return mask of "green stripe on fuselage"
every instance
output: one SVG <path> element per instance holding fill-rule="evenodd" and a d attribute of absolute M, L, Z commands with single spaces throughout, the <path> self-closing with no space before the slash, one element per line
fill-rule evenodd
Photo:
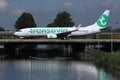
<path fill-rule="evenodd" d="M 55 34 L 67 32 L 69 30 L 66 28 L 30 28 L 29 32 L 32 34 Z"/>

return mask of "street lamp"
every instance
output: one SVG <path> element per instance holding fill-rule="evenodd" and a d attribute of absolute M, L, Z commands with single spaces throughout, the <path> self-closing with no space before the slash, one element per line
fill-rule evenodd
<path fill-rule="evenodd" d="M 113 51 L 113 37 L 112 26 L 111 27 L 111 54 Z"/>

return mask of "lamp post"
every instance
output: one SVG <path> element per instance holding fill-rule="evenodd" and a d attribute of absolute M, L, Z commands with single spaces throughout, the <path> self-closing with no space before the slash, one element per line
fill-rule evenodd
<path fill-rule="evenodd" d="M 99 44 L 100 46 L 99 39 L 99 32 L 98 35 L 98 51 L 100 50 L 99 47 L 100 47 Z"/>
<path fill-rule="evenodd" d="M 113 51 L 113 37 L 112 26 L 111 29 L 111 54 Z"/>

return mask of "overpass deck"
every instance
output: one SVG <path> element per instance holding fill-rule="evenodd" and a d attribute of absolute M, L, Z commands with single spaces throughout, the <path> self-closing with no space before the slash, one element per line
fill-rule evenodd
<path fill-rule="evenodd" d="M 88 43 L 92 44 L 96 44 L 100 43 L 98 44 L 111 43 L 120 43 L 120 39 L 70 39 L 66 40 L 56 39 L 0 39 L 0 43 L 3 44 L 9 44 L 7 43 L 12 44 L 78 44 L 82 43 L 83 44 L 88 44 Z"/>

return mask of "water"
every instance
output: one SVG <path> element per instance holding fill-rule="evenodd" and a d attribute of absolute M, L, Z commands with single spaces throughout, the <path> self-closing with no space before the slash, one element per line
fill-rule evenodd
<path fill-rule="evenodd" d="M 97 69 L 92 63 L 76 61 L 71 60 L 57 59 L 41 59 L 39 60 L 18 60 L 2 61 L 0 63 L 0 80 L 102 80 L 100 79 L 105 80 L 120 80 L 116 78 L 109 73 L 107 73 L 102 69 Z"/>
<path fill-rule="evenodd" d="M 38 47 L 43 49 L 35 50 L 23 50 L 21 51 L 17 50 L 16 52 L 19 57 L 22 55 L 22 56 L 26 55 L 27 56 L 31 56 L 32 54 L 32 58 L 35 57 L 43 57 L 41 58 L 34 58 L 39 60 L 26 59 L 28 60 L 22 59 L 24 60 L 10 60 L 0 61 L 0 80 L 120 80 L 120 77 L 112 74 L 114 72 L 107 72 L 102 69 L 98 69 L 93 63 L 89 62 L 82 62 L 79 60 L 77 61 L 73 60 L 69 60 L 65 58 L 66 56 L 67 58 L 70 54 L 70 51 L 66 51 L 66 48 L 60 46 L 59 50 L 58 48 L 53 49 L 52 46 L 44 46 L 44 48 L 40 46 Z M 62 57 L 62 58 L 58 58 L 58 57 Z M 45 57 L 47 56 L 48 58 Z M 63 58 L 64 55 L 65 57 Z"/>

